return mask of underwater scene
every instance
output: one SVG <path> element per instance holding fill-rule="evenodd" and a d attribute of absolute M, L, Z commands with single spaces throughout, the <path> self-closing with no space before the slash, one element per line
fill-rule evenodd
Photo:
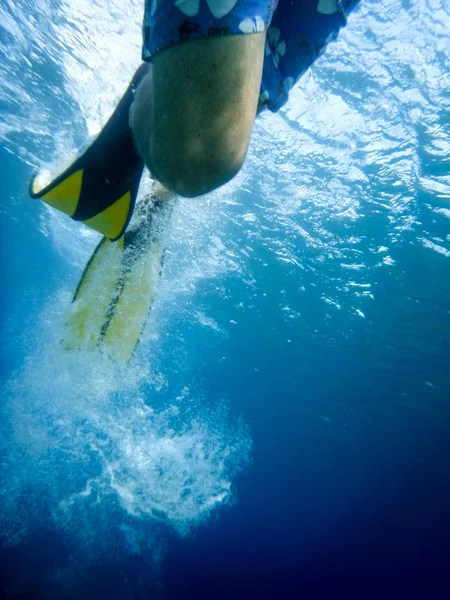
<path fill-rule="evenodd" d="M 450 5 L 447 0 L 362 0 L 340 33 L 291 91 L 288 102 L 276 113 L 265 111 L 256 119 L 245 165 L 231 182 L 199 198 L 170 198 L 156 214 L 151 236 L 138 237 L 155 184 L 145 171 L 129 231 L 121 242 L 101 242 L 100 234 L 28 194 L 34 172 L 58 174 L 101 132 L 141 62 L 143 4 L 142 0 L 2 0 L 0 4 L 1 376 L 0 417 L 0 597 L 11 599 L 63 599 L 292 598 L 418 594 L 432 598 L 449 591 L 450 537 Z M 108 278 L 121 268 L 121 243 L 129 249 L 119 292 Z M 94 342 L 89 328 L 98 315 L 106 321 Z M 96 251 L 104 272 L 99 279 L 90 255 Z M 152 252 L 135 253 L 136 239 Z M 109 292 L 117 295 L 114 306 L 103 302 Z"/>

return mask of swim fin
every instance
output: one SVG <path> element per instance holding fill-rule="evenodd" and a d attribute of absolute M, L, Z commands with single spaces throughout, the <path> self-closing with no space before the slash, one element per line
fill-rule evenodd
<path fill-rule="evenodd" d="M 65 337 L 63 343 L 65 350 L 86 350 L 98 348 L 118 363 L 126 364 L 131 358 L 138 343 L 153 302 L 162 267 L 164 251 L 164 234 L 173 206 L 173 200 L 161 201 L 155 200 L 149 204 L 148 214 L 137 227 L 126 232 L 118 242 L 114 243 L 104 237 L 94 252 L 84 271 L 74 296 L 67 322 Z"/>
<path fill-rule="evenodd" d="M 67 169 L 46 187 L 38 188 L 36 173 L 30 183 L 29 193 L 32 198 L 38 198 L 99 232 L 111 240 L 116 240 L 122 236 L 132 216 L 144 164 L 135 147 L 129 123 L 129 110 L 134 98 L 134 92 L 147 71 L 149 65 L 143 64 L 136 72 L 133 79 L 113 114 L 91 146 Z"/>

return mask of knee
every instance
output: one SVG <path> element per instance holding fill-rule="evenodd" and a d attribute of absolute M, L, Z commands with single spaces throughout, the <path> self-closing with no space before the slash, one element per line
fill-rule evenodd
<path fill-rule="evenodd" d="M 184 145 L 177 140 L 156 143 L 146 124 L 141 119 L 139 127 L 133 127 L 135 141 L 142 158 L 154 178 L 172 192 L 185 197 L 195 197 L 208 193 L 230 181 L 240 170 L 244 162 L 247 148 L 238 145 L 232 147 L 220 140 L 216 140 L 211 144 L 205 143 L 199 140 L 192 140 Z"/>
<path fill-rule="evenodd" d="M 173 148 L 171 152 L 164 154 L 155 149 L 150 160 L 155 177 L 167 188 L 178 195 L 186 197 L 195 197 L 208 193 L 230 181 L 240 170 L 245 158 L 238 150 L 212 152 L 208 147 L 200 144 L 197 149 L 193 143 L 184 149 L 179 146 Z"/>
<path fill-rule="evenodd" d="M 242 133 L 243 128 L 239 126 L 239 121 L 228 117 L 222 122 L 217 114 L 214 119 L 209 119 L 198 126 L 188 116 L 173 118 L 173 113 L 166 114 L 166 110 L 159 110 L 156 120 L 153 102 L 153 74 L 151 70 L 138 87 L 130 112 L 129 121 L 137 149 L 153 176 L 172 192 L 185 197 L 193 197 L 205 194 L 227 183 L 238 173 L 244 162 L 248 146 L 250 131 Z"/>
<path fill-rule="evenodd" d="M 165 187 L 172 192 L 185 197 L 196 197 L 207 193 L 227 183 L 239 172 L 245 159 L 248 144 L 243 144 L 238 140 L 231 139 L 220 135 L 184 135 L 180 137 L 173 135 L 155 137 L 151 121 L 151 113 L 142 101 L 142 92 L 132 106 L 130 112 L 130 124 L 138 151 L 152 175 L 156 179 Z"/>

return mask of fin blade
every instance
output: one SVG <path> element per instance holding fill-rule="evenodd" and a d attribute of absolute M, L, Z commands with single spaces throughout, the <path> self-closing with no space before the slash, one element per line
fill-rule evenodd
<path fill-rule="evenodd" d="M 132 266 L 125 281 L 111 319 L 102 341 L 102 346 L 105 352 L 115 361 L 125 363 L 130 360 L 135 350 L 144 327 L 153 302 L 162 267 L 163 248 L 161 242 L 155 240 L 143 251 L 141 256 Z"/>
<path fill-rule="evenodd" d="M 113 243 L 104 238 L 97 247 L 96 251 L 87 266 L 82 276 L 71 306 L 66 325 L 66 334 L 64 340 L 64 349 L 69 350 L 93 349 L 99 346 L 102 330 L 107 322 L 111 301 L 115 294 L 121 274 L 121 267 L 123 251 L 123 238 L 119 242 Z"/>

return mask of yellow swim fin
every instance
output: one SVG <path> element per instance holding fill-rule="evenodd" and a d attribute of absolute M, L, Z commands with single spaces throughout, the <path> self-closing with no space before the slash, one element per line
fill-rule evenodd
<path fill-rule="evenodd" d="M 29 192 L 31 197 L 39 199 L 67 214 L 75 220 L 81 221 L 111 240 L 116 240 L 123 235 L 133 212 L 144 165 L 135 147 L 129 123 L 129 110 L 134 98 L 134 92 L 147 71 L 149 65 L 143 64 L 136 72 L 128 88 L 111 117 L 89 148 L 67 169 L 53 181 L 41 189 L 35 173 L 31 181 Z"/>
<path fill-rule="evenodd" d="M 156 201 L 151 204 L 148 217 L 136 228 L 129 231 L 115 244 L 105 238 L 101 240 L 86 267 L 74 296 L 68 317 L 63 345 L 66 350 L 87 350 L 98 348 L 116 362 L 126 364 L 132 357 L 152 306 L 162 267 L 164 251 L 164 236 L 173 206 L 173 201 Z"/>

